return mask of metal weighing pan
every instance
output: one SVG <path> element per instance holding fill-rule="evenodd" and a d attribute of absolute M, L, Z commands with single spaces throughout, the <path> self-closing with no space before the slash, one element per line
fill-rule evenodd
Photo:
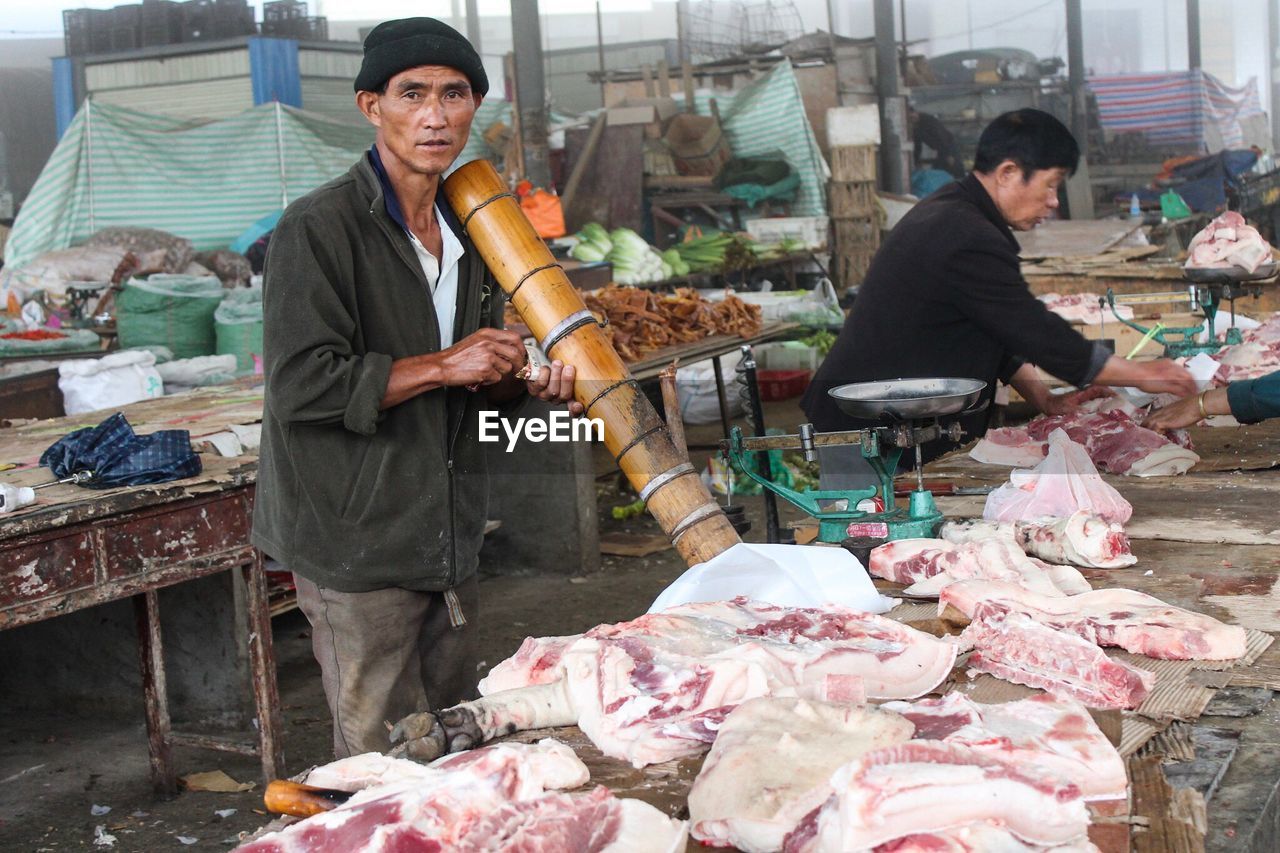
<path fill-rule="evenodd" d="M 963 378 L 925 378 L 921 379 L 900 379 L 848 384 L 831 389 L 828 393 L 844 413 L 856 418 L 878 420 L 885 416 L 900 421 L 930 418 L 961 413 L 973 407 L 987 383 L 979 380 Z"/>
<path fill-rule="evenodd" d="M 1184 278 L 1189 281 L 1197 283 L 1220 283 L 1257 282 L 1273 278 L 1277 271 L 1277 263 L 1273 261 L 1259 266 L 1257 270 L 1251 273 L 1241 267 L 1236 266 L 1228 267 L 1184 268 Z"/>

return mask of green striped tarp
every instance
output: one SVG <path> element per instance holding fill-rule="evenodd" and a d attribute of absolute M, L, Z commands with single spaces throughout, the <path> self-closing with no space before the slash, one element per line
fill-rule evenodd
<path fill-rule="evenodd" d="M 253 222 L 346 170 L 372 141 L 372 129 L 343 123 L 276 104 L 262 105 L 217 122 L 184 120 L 86 101 L 65 133 L 21 209 L 5 249 L 6 266 L 17 267 L 43 252 L 75 245 L 108 225 L 158 228 L 189 239 L 199 250 L 224 247 Z"/>
<path fill-rule="evenodd" d="M 725 134 L 735 157 L 758 157 L 780 152 L 800 179 L 800 186 L 790 212 L 796 216 L 826 216 L 825 185 L 830 174 L 805 113 L 801 95 L 790 61 L 785 61 L 738 92 L 730 95 L 701 91 L 694 94 L 695 108 L 699 114 L 710 115 L 710 100 L 715 98 Z"/>

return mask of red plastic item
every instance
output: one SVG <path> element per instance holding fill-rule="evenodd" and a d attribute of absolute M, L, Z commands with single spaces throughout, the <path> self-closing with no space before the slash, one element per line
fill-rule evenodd
<path fill-rule="evenodd" d="M 803 369 L 792 369 L 788 370 L 757 370 L 757 380 L 762 401 L 773 402 L 790 399 L 801 395 L 809 383 L 811 376 L 811 371 Z"/>

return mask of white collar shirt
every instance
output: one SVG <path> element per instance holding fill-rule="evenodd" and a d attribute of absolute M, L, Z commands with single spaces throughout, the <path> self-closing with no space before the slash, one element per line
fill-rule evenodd
<path fill-rule="evenodd" d="M 441 351 L 453 345 L 453 339 L 458 290 L 458 280 L 459 262 L 463 254 L 462 245 L 443 217 L 437 204 L 434 209 L 443 247 L 440 259 L 436 258 L 414 234 L 406 229 L 415 253 L 427 280 L 439 325 Z"/>

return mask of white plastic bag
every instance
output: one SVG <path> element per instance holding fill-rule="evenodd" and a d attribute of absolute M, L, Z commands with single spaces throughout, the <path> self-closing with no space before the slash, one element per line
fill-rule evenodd
<path fill-rule="evenodd" d="M 1082 510 L 1121 524 L 1127 522 L 1132 514 L 1132 506 L 1111 486 L 1102 479 L 1084 447 L 1070 439 L 1063 429 L 1056 429 L 1049 435 L 1047 456 L 1036 468 L 1012 470 L 1009 482 L 992 492 L 987 498 L 983 515 L 985 519 L 1004 522 L 1029 521 L 1048 517 L 1063 518 Z"/>
<path fill-rule="evenodd" d="M 861 612 L 882 613 L 892 608 L 896 601 L 879 594 L 859 561 L 844 549 L 813 546 L 739 543 L 708 561 L 690 568 L 658 596 L 648 612 L 657 612 L 680 604 L 728 600 L 740 596 L 778 606 L 795 607 L 821 607 L 830 603 Z"/>
<path fill-rule="evenodd" d="M 221 384 L 232 381 L 237 369 L 237 357 L 232 354 L 203 356 L 174 360 L 158 365 L 157 369 L 163 381 L 166 393 L 172 394 L 177 391 L 214 384 Z"/>
<path fill-rule="evenodd" d="M 712 362 L 708 359 L 677 370 L 677 392 L 682 420 L 687 424 L 700 425 L 720 422 L 719 398 L 714 377 Z M 735 371 L 742 355 L 735 353 L 721 357 L 722 374 L 726 385 L 726 399 L 729 417 L 733 418 L 742 414 L 742 403 L 735 380 Z"/>
<path fill-rule="evenodd" d="M 63 395 L 64 409 L 68 415 L 118 407 L 141 400 L 163 396 L 163 383 L 155 367 L 156 357 L 151 352 L 133 350 L 113 353 L 98 359 L 79 359 L 60 362 L 59 368 L 59 387 Z"/>

